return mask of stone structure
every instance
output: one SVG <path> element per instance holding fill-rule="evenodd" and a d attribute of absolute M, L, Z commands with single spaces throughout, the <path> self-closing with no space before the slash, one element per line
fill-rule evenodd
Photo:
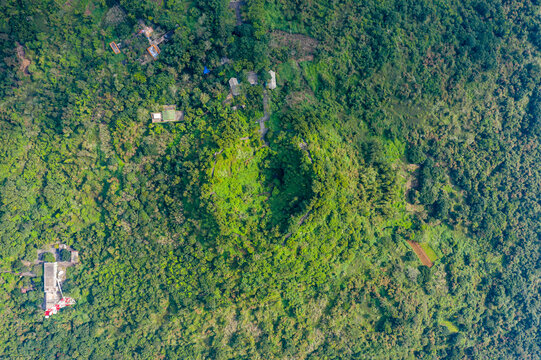
<path fill-rule="evenodd" d="M 45 310 L 53 306 L 60 301 L 61 295 L 59 290 L 57 278 L 58 272 L 57 262 L 52 263 L 44 263 L 44 270 L 43 274 L 44 278 L 44 284 L 45 306 Z"/>

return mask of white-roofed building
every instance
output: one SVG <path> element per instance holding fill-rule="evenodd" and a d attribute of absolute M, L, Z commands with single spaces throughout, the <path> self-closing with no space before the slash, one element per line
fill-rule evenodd
<path fill-rule="evenodd" d="M 229 81 L 229 83 L 233 96 L 237 96 L 240 95 L 240 86 L 237 78 L 231 78 Z"/>
<path fill-rule="evenodd" d="M 275 89 L 277 85 L 276 84 L 276 74 L 274 71 L 270 70 L 269 73 L 271 78 L 270 79 L 267 83 L 267 87 L 272 90 L 273 89 Z"/>

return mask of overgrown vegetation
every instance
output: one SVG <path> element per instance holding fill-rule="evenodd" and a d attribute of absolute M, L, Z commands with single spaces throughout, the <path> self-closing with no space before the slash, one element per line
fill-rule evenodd
<path fill-rule="evenodd" d="M 541 91 L 539 2 L 535 1 L 408 1 L 248 0 L 241 6 L 242 24 L 238 25 L 227 1 L 16 1 L 0 3 L 0 265 L 3 271 L 0 277 L 0 354 L 2 358 L 153 359 L 436 359 L 541 358 L 539 343 L 539 242 Z M 68 269 L 64 290 L 78 303 L 45 321 L 40 306 L 43 300 L 40 265 L 27 269 L 20 260 L 34 261 L 37 249 L 59 241 L 79 250 L 81 265 Z M 269 92 L 272 114 L 265 143 L 261 141 L 256 120 L 263 115 L 263 85 L 248 86 L 245 73 L 255 70 L 263 80 L 268 69 L 277 70 L 278 88 Z M 175 29 L 172 39 L 162 45 L 158 61 L 140 63 L 146 43 L 136 36 L 141 20 L 165 31 Z M 165 104 L 174 104 L 186 113 L 182 123 L 150 124 L 150 111 Z M 423 267 L 405 240 L 420 242 L 435 266 Z M 227 100 L 231 76 L 241 80 L 242 95 Z M 125 43 L 121 55 L 114 55 L 108 44 L 112 40 Z M 18 277 L 22 271 L 34 271 L 36 278 Z"/>

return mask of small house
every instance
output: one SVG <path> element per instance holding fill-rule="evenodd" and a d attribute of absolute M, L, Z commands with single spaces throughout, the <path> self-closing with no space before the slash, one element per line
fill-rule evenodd
<path fill-rule="evenodd" d="M 114 41 L 109 44 L 115 54 L 119 54 L 120 52 L 120 50 L 117 44 Z"/>
<path fill-rule="evenodd" d="M 229 81 L 229 83 L 233 96 L 237 96 L 240 95 L 240 88 L 239 83 L 237 78 L 231 78 Z"/>
<path fill-rule="evenodd" d="M 148 53 L 154 58 L 152 59 L 157 59 L 158 56 L 160 52 L 160 49 L 154 44 L 147 48 Z"/>
<path fill-rule="evenodd" d="M 160 113 L 151 113 L 152 123 L 157 123 L 162 122 L 162 114 Z"/>
<path fill-rule="evenodd" d="M 270 80 L 267 83 L 268 90 L 269 89 L 275 89 L 277 85 L 276 84 L 276 74 L 274 71 L 270 70 L 269 72 L 270 76 Z"/>

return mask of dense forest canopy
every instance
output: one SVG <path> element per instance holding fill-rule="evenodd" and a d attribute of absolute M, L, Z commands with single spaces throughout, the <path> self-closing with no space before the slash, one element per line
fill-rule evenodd
<path fill-rule="evenodd" d="M 0 358 L 28 359 L 540 359 L 541 269 L 540 253 L 541 221 L 541 26 L 539 1 L 343 0 L 158 1 L 154 0 L 8 0 L 0 3 L 0 279 Z M 46 320 L 43 316 L 43 266 L 35 260 L 39 249 L 62 242 L 79 251 L 80 264 L 68 268 L 62 290 L 78 302 Z M 141 26 L 151 26 L 157 35 L 168 33 L 156 60 L 151 60 Z M 172 104 L 184 114 L 181 122 L 152 123 L 150 113 Z M 240 95 L 230 95 L 230 78 L 238 78 Z M 276 72 L 277 89 L 269 89 L 271 69 Z M 117 55 L 109 44 L 114 41 L 121 49 Z M 68 261 L 69 253 L 60 251 L 61 261 Z"/>

